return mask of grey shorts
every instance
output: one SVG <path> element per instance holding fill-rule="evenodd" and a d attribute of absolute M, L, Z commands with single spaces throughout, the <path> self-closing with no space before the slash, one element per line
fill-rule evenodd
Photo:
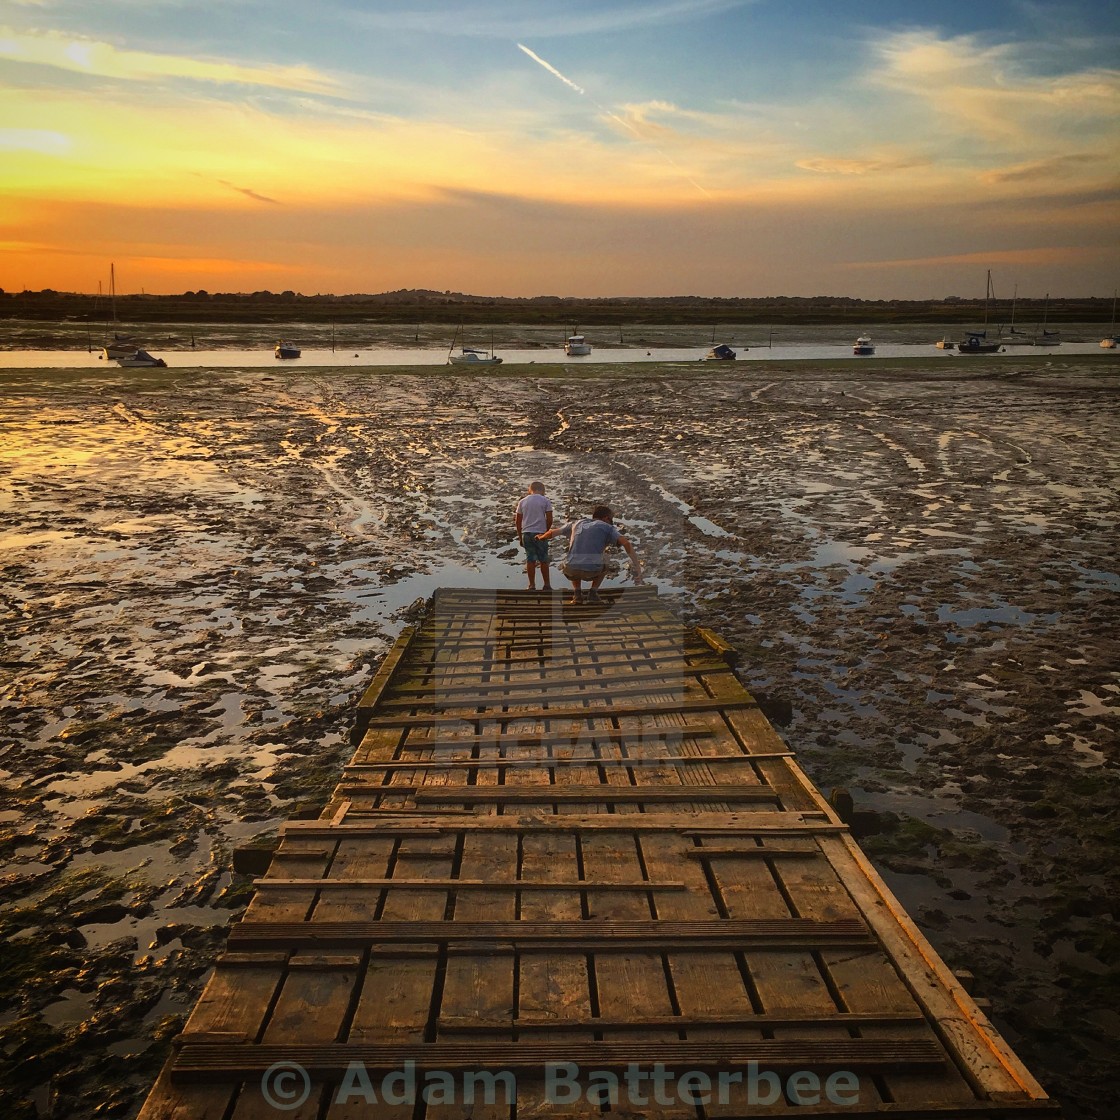
<path fill-rule="evenodd" d="M 549 564 L 549 549 L 547 540 L 541 540 L 536 533 L 522 533 L 522 541 L 527 562 L 545 564 Z"/>
<path fill-rule="evenodd" d="M 600 567 L 595 570 L 590 570 L 575 568 L 564 564 L 563 571 L 564 576 L 570 580 L 592 581 L 603 575 L 605 571 L 605 567 Z"/>

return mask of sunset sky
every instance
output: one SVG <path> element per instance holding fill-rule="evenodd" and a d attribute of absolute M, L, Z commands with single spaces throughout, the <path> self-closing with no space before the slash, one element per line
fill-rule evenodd
<path fill-rule="evenodd" d="M 118 292 L 295 290 L 308 294 L 432 288 L 496 295 L 846 295 L 864 298 L 982 296 L 989 267 L 1000 295 L 1108 296 L 1120 283 L 1120 8 L 1113 2 L 752 0 L 335 0 L 5 0 L 0 21 L 0 287 L 95 292 L 115 262 Z"/>

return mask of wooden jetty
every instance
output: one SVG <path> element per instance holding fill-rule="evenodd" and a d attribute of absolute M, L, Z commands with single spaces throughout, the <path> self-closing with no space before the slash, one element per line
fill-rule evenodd
<path fill-rule="evenodd" d="M 727 1119 L 765 1115 L 943 1118 L 1053 1116 L 1055 1106 L 912 922 L 737 680 L 730 648 L 709 631 L 687 629 L 646 589 L 604 593 L 604 604 L 571 607 L 547 593 L 442 589 L 422 622 L 401 635 L 359 704 L 353 757 L 320 819 L 289 823 L 141 1115 L 139 1120 L 245 1120 L 276 1117 L 416 1120 L 620 1116 Z"/>

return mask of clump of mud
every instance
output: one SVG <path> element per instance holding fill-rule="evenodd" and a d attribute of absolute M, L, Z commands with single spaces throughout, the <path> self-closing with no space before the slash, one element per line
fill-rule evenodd
<path fill-rule="evenodd" d="M 355 699 L 416 602 L 438 586 L 520 586 L 511 510 L 530 478 L 544 479 L 562 517 L 609 501 L 667 600 L 689 621 L 714 628 L 741 650 L 740 673 L 819 786 L 851 793 L 853 826 L 895 891 L 951 965 L 972 970 L 1000 1028 L 1071 1117 L 1107 1117 L 1117 1076 L 1120 862 L 1117 792 L 1120 693 L 1115 640 L 1120 583 L 1114 504 L 1120 466 L 1114 377 L 1104 365 L 1046 358 L 1017 367 L 931 363 L 929 370 L 669 367 L 635 376 L 601 366 L 577 377 L 470 378 L 441 373 L 126 371 L 1 374 L 4 648 L 0 697 L 0 937 L 0 1100 L 7 1116 L 131 1116 L 137 1109 L 249 889 L 231 869 L 232 849 L 270 838 L 285 818 L 316 813 L 339 776 Z"/>

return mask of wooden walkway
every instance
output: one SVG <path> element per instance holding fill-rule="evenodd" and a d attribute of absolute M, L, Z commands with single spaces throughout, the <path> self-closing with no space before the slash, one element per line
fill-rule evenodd
<path fill-rule="evenodd" d="M 732 673 L 729 649 L 710 632 L 685 629 L 646 589 L 605 593 L 605 606 L 562 607 L 558 595 L 451 590 L 437 592 L 425 621 L 400 636 L 360 703 L 353 758 L 320 820 L 290 822 L 145 1108 L 140 1120 L 375 1117 L 379 1120 L 623 1116 L 726 1118 L 766 1115 L 941 1118 L 1055 1115 L 1050 1100 L 910 920 Z"/>

